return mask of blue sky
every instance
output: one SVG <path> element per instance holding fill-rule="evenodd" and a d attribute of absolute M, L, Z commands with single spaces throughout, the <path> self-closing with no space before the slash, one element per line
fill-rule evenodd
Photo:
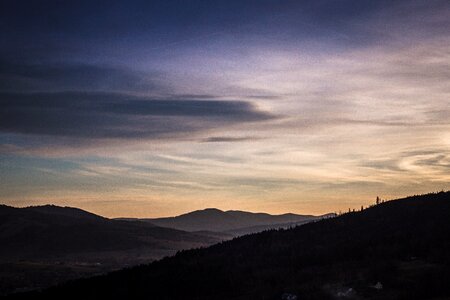
<path fill-rule="evenodd" d="M 448 84 L 450 77 L 450 6 L 447 1 L 76 1 L 2 1 L 0 7 L 0 202 L 18 206 L 49 203 L 81 207 L 108 216 L 163 216 L 208 207 L 273 212 L 324 213 L 370 204 L 377 195 L 387 198 L 450 188 L 450 89 Z"/>

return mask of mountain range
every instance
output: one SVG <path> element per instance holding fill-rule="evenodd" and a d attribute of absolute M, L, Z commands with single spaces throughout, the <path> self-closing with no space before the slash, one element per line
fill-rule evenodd
<path fill-rule="evenodd" d="M 82 280 L 74 281 L 39 292 L 23 293 L 15 297 L 27 299 L 42 297 L 53 299 L 70 296 L 75 298 L 152 299 L 164 300 L 189 299 L 205 300 L 214 299 L 270 299 L 293 300 L 306 299 L 450 299 L 450 192 L 442 192 L 383 202 L 361 211 L 345 213 L 334 218 L 329 218 L 288 229 L 270 230 L 225 241 L 206 248 L 182 251 L 173 256 L 148 264 Z"/>
<path fill-rule="evenodd" d="M 164 228 L 145 222 L 129 222 L 105 218 L 76 208 L 62 207 L 48 205 L 44 206 L 21 208 L 16 208 L 5 206 L 0 206 L 0 242 L 2 246 L 0 250 L 0 260 L 16 257 L 23 259 L 39 257 L 40 258 L 52 258 L 69 254 L 116 251 L 124 251 L 129 249 L 150 248 L 157 250 L 177 250 L 189 247 L 197 247 L 215 243 L 221 240 L 207 235 L 195 234 L 168 228 Z"/>
<path fill-rule="evenodd" d="M 285 228 L 298 225 L 317 220 L 334 216 L 334 214 L 328 214 L 319 216 L 307 215 L 301 215 L 289 213 L 280 215 L 272 215 L 265 213 L 254 213 L 234 210 L 224 211 L 213 208 L 203 209 L 174 217 L 160 218 L 130 219 L 124 218 L 120 220 L 137 220 L 151 223 L 158 226 L 176 229 L 191 232 L 218 232 L 230 234 L 234 236 L 238 236 L 270 229 Z"/>
<path fill-rule="evenodd" d="M 203 247 L 231 239 L 236 236 L 268 229 L 292 226 L 315 220 L 321 217 L 288 214 L 277 216 L 236 211 L 225 212 L 215 209 L 202 210 L 171 218 L 151 219 L 109 219 L 80 209 L 50 205 L 21 208 L 0 205 L 0 295 L 12 292 L 47 287 L 67 280 L 104 273 L 126 267 L 150 262 L 164 257 L 173 255 L 178 251 L 193 248 Z"/>

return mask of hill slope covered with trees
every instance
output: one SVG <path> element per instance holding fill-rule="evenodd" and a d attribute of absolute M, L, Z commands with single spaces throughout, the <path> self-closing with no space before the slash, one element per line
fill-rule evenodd
<path fill-rule="evenodd" d="M 360 212 L 353 212 L 286 230 L 274 230 L 242 237 L 206 248 L 179 252 L 176 256 L 160 260 L 151 264 L 111 273 L 107 275 L 73 282 L 46 290 L 41 293 L 24 294 L 20 297 L 46 296 L 63 298 L 68 295 L 81 298 L 92 297 L 164 299 L 351 299 L 448 299 L 450 293 L 450 191 L 385 202 Z"/>
<path fill-rule="evenodd" d="M 106 272 L 119 269 L 127 266 L 151 262 L 156 259 L 175 254 L 177 250 L 192 248 L 214 244 L 229 237 L 215 236 L 207 233 L 201 234 L 196 234 L 168 228 L 164 228 L 143 222 L 129 222 L 109 219 L 75 208 L 54 206 L 52 205 L 17 208 L 0 205 L 0 295 L 20 290 L 47 287 L 67 280 Z"/>

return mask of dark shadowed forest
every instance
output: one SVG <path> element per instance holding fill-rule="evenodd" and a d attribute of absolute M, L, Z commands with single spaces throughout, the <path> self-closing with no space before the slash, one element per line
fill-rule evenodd
<path fill-rule="evenodd" d="M 186 299 L 382 299 L 448 299 L 450 293 L 450 192 L 441 192 L 384 202 L 362 211 L 347 213 L 334 218 L 326 219 L 289 229 L 272 230 L 235 239 L 206 248 L 179 252 L 174 257 L 166 258 L 148 265 L 144 265 L 96 277 L 71 282 L 39 292 L 15 295 L 19 298 L 32 298 L 38 296 L 64 298 L 67 294 L 81 299 L 90 297 L 103 298 Z"/>
<path fill-rule="evenodd" d="M 205 209 L 170 218 L 150 219 L 125 218 L 117 219 L 110 219 L 76 208 L 51 205 L 16 208 L 0 204 L 0 295 L 46 288 L 70 280 L 98 275 L 128 267 L 149 263 L 167 256 L 173 256 L 177 251 L 207 246 L 242 235 L 259 232 L 270 229 L 287 228 L 331 216 L 329 215 L 318 216 L 289 214 L 273 215 L 240 211 L 221 211 L 217 209 Z"/>

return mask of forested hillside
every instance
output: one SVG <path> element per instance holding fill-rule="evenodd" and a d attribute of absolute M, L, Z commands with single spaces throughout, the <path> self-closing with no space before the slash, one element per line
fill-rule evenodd
<path fill-rule="evenodd" d="M 203 249 L 183 251 L 172 257 L 144 266 L 137 267 L 85 280 L 76 281 L 44 291 L 40 296 L 63 298 L 68 295 L 84 298 L 89 297 L 120 298 L 141 297 L 147 299 L 331 299 L 339 298 L 364 299 L 447 299 L 450 295 L 450 192 L 440 192 L 382 203 L 360 212 L 353 212 L 286 230 L 273 230 L 236 239 Z M 39 294 L 24 294 L 23 297 L 34 297 Z"/>

